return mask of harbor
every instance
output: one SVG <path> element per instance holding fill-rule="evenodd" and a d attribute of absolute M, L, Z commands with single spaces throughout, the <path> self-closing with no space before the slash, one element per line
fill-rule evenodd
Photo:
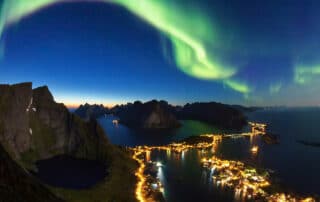
<path fill-rule="evenodd" d="M 247 133 L 231 134 L 205 134 L 188 138 L 183 141 L 170 144 L 163 146 L 139 146 L 132 148 L 134 154 L 133 157 L 139 164 L 139 168 L 136 173 L 136 175 L 139 179 L 136 189 L 136 196 L 139 201 L 159 201 L 155 198 L 159 198 L 159 194 L 164 192 L 163 184 L 159 179 L 145 174 L 150 172 L 151 167 L 146 165 L 154 164 L 158 170 L 163 166 L 161 162 L 152 162 L 150 159 L 150 153 L 154 151 L 164 151 L 169 154 L 172 153 L 182 156 L 187 152 L 191 150 L 197 150 L 203 153 L 211 152 L 212 156 L 206 158 L 202 158 L 200 162 L 204 169 L 207 169 L 213 181 L 214 186 L 220 187 L 222 189 L 230 189 L 234 194 L 234 201 L 248 201 L 252 200 L 257 201 L 267 201 L 271 202 L 284 201 L 293 202 L 297 201 L 304 202 L 314 202 L 317 200 L 312 197 L 306 196 L 301 196 L 298 194 L 277 192 L 271 191 L 273 186 L 272 175 L 267 169 L 258 169 L 239 161 L 224 159 L 215 156 L 215 152 L 219 144 L 226 139 L 231 138 L 235 139 L 240 138 L 248 138 L 252 145 L 249 151 L 254 155 L 259 152 L 259 147 L 254 143 L 253 139 L 257 136 L 262 136 L 266 135 L 266 124 L 254 123 L 250 123 L 251 128 L 251 132 Z M 154 183 L 147 183 L 151 180 Z M 153 188 L 158 186 L 158 189 Z"/>

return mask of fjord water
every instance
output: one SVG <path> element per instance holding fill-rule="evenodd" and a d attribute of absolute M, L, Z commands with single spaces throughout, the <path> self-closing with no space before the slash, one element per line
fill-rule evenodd
<path fill-rule="evenodd" d="M 249 119 L 256 121 L 267 123 L 270 131 L 280 134 L 280 145 L 265 145 L 262 151 L 262 166 L 269 168 L 274 169 L 282 181 L 284 183 L 296 191 L 300 191 L 304 193 L 315 193 L 320 195 L 320 147 L 307 146 L 297 142 L 297 140 L 303 140 L 313 142 L 320 142 L 320 108 L 305 108 L 281 109 L 258 111 L 254 113 L 248 114 Z"/>
<path fill-rule="evenodd" d="M 297 140 L 305 140 L 309 141 L 320 142 L 320 109 L 282 109 L 262 110 L 246 114 L 250 120 L 260 122 L 267 123 L 270 131 L 280 136 L 280 144 L 276 145 L 265 145 L 258 136 L 252 140 L 248 138 L 232 139 L 225 139 L 218 147 L 215 153 L 219 158 L 231 160 L 240 160 L 253 166 L 266 168 L 274 171 L 273 176 L 275 176 L 277 182 L 287 190 L 304 194 L 316 194 L 320 195 L 320 148 L 308 146 L 298 143 Z M 180 154 L 155 151 L 151 153 L 151 159 L 155 161 L 161 161 L 163 165 L 159 171 L 158 176 L 164 185 L 165 190 L 164 194 L 167 201 L 213 201 L 233 201 L 234 196 L 231 190 L 223 189 L 216 186 L 212 181 L 210 175 L 210 170 L 201 167 L 200 159 L 212 155 L 211 152 L 203 152 L 196 150 L 190 150 Z M 194 135 L 198 135 L 206 133 L 225 133 L 231 131 L 222 131 L 210 125 L 196 121 L 182 121 L 183 125 L 181 128 L 169 131 L 156 132 L 148 131 L 137 131 L 120 124 L 116 126 L 112 124 L 112 120 L 116 117 L 108 116 L 99 119 L 100 123 L 105 130 L 109 138 L 112 143 L 126 146 L 147 145 L 161 145 L 170 143 Z M 250 148 L 254 145 L 259 145 L 259 152 L 255 155 L 250 153 Z"/>

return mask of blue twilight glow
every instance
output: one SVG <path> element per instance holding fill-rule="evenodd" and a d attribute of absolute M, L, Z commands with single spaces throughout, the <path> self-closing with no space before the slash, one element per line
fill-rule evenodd
<path fill-rule="evenodd" d="M 170 0 L 149 1 L 145 0 L 101 0 L 92 2 L 80 0 L 69 1 L 63 0 L 5 0 L 1 2 L 0 35 L 1 83 L 13 83 L 23 81 L 33 81 L 35 86 L 46 84 L 53 90 L 57 100 L 71 105 L 87 101 L 110 104 L 127 102 L 136 99 L 146 100 L 155 98 L 167 100 L 176 104 L 199 100 L 204 101 L 214 100 L 223 102 L 256 105 L 319 105 L 320 91 L 317 87 L 320 82 L 319 63 L 320 41 L 320 30 L 318 10 L 320 3 L 313 1 L 282 3 L 278 1 L 259 2 L 251 0 L 223 2 L 216 0 Z"/>

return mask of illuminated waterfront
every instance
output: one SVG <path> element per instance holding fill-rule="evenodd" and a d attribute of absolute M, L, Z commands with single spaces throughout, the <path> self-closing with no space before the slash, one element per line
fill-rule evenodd
<path fill-rule="evenodd" d="M 294 111 L 275 112 L 269 111 L 252 114 L 258 116 L 248 119 L 257 121 L 270 123 L 267 129 L 280 135 L 280 144 L 274 145 L 268 145 L 262 142 L 260 135 L 254 136 L 233 136 L 233 138 L 225 138 L 217 145 L 215 149 L 211 148 L 205 150 L 197 149 L 190 149 L 180 153 L 168 150 L 153 150 L 148 152 L 148 160 L 155 162 L 160 161 L 163 165 L 159 171 L 157 176 L 163 186 L 164 192 L 164 196 L 167 201 L 181 201 L 188 202 L 195 198 L 199 201 L 208 202 L 213 198 L 217 201 L 225 202 L 234 200 L 235 193 L 231 188 L 218 186 L 215 185 L 209 169 L 203 167 L 201 163 L 202 158 L 212 158 L 213 150 L 216 157 L 229 160 L 240 161 L 247 165 L 257 168 L 266 168 L 284 188 L 284 193 L 298 193 L 304 196 L 316 196 L 320 194 L 319 190 L 320 174 L 319 176 L 320 165 L 315 159 L 319 158 L 320 152 L 318 148 L 310 148 L 296 143 L 295 139 L 312 137 L 316 142 L 319 129 L 318 125 L 312 123 L 318 123 L 320 119 L 316 114 L 309 111 L 305 113 L 302 110 L 298 113 Z M 109 119 L 104 118 L 98 119 L 105 129 L 111 142 L 126 146 L 134 147 L 137 145 L 166 145 L 172 142 L 177 142 L 194 135 L 214 133 L 215 134 L 231 134 L 227 131 L 223 132 L 207 124 L 194 121 L 182 121 L 183 126 L 177 130 L 165 132 L 157 133 L 144 132 L 132 130 L 121 124 L 116 128 L 112 122 L 114 116 Z M 254 154 L 251 150 L 254 145 L 258 146 L 258 152 Z M 248 128 L 243 131 L 248 134 L 252 131 Z"/>
<path fill-rule="evenodd" d="M 214 155 L 209 158 L 202 158 L 201 162 L 204 167 L 211 171 L 211 176 L 215 186 L 228 187 L 234 191 L 234 199 L 241 201 L 245 200 L 276 201 L 288 201 L 315 202 L 315 199 L 311 197 L 303 197 L 293 194 L 275 193 L 267 190 L 272 184 L 269 177 L 271 174 L 266 171 L 258 172 L 256 168 L 252 168 L 240 161 L 226 160 L 220 159 Z M 139 162 L 139 168 L 136 173 L 138 180 L 136 191 L 136 196 L 139 201 L 157 201 L 151 196 L 146 194 L 146 190 L 150 190 L 150 185 L 145 183 L 147 178 L 144 174 L 146 165 L 150 158 L 150 152 L 154 150 L 163 150 L 169 153 L 174 152 L 183 156 L 186 151 L 193 149 L 204 151 L 209 149 L 214 153 L 219 143 L 225 138 L 231 138 L 250 137 L 250 142 L 256 136 L 261 135 L 265 135 L 265 124 L 250 123 L 252 128 L 251 133 L 233 134 L 227 134 L 223 135 L 215 134 L 206 134 L 193 138 L 197 140 L 188 139 L 190 140 L 188 142 L 174 143 L 164 146 L 139 146 L 132 149 L 134 153 L 133 158 Z M 259 151 L 258 146 L 253 146 L 251 151 L 254 155 Z M 159 161 L 157 164 L 162 165 Z"/>

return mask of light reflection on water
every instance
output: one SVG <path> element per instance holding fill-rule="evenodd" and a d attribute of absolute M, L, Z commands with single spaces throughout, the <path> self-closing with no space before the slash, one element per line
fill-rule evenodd
<path fill-rule="evenodd" d="M 214 197 L 216 201 L 233 201 L 235 196 L 233 192 L 223 191 L 212 185 L 212 181 L 209 173 L 202 168 L 200 164 L 200 159 L 209 155 L 215 152 L 218 157 L 231 160 L 239 160 L 243 161 L 247 164 L 265 168 L 269 168 L 275 171 L 275 175 L 280 177 L 280 183 L 288 185 L 296 192 L 312 193 L 316 193 L 320 194 L 320 162 L 316 160 L 320 157 L 320 149 L 297 144 L 295 140 L 299 138 L 315 140 L 320 140 L 319 134 L 320 128 L 320 110 L 312 112 L 286 112 L 259 112 L 251 114 L 249 119 L 261 122 L 266 122 L 270 124 L 270 130 L 280 134 L 280 145 L 270 145 L 262 144 L 259 136 L 250 138 L 242 138 L 233 140 L 229 139 L 224 141 L 217 147 L 213 147 L 208 152 L 204 152 L 197 150 L 191 150 L 181 155 L 171 151 L 155 152 L 151 152 L 150 159 L 161 161 L 164 165 L 161 172 L 161 181 L 164 185 L 165 189 L 165 196 L 168 201 L 194 201 L 195 197 L 199 201 L 210 201 Z M 142 145 L 146 144 L 151 145 L 164 145 L 176 140 L 180 140 L 193 135 L 197 135 L 207 133 L 217 133 L 220 131 L 210 125 L 199 122 L 187 121 L 183 122 L 183 127 L 174 131 L 167 131 L 163 133 L 157 134 L 134 131 L 120 124 L 115 128 L 111 122 L 112 118 L 107 119 L 103 118 L 99 120 L 112 143 L 129 146 Z M 255 154 L 250 151 L 253 145 L 258 145 L 260 150 Z"/>
<path fill-rule="evenodd" d="M 224 189 L 223 187 L 215 185 L 212 176 L 214 169 L 207 169 L 202 167 L 201 163 L 201 159 L 205 157 L 207 158 L 212 156 L 213 154 L 210 149 L 205 152 L 197 149 L 191 149 L 180 153 L 174 152 L 169 153 L 166 151 L 152 150 L 151 155 L 151 161 L 159 161 L 164 165 L 158 169 L 157 176 L 165 189 L 164 196 L 167 201 L 195 201 L 195 197 L 200 201 L 212 201 L 212 198 L 218 198 L 214 201 L 228 201 L 233 200 L 234 194 L 231 189 Z M 218 145 L 216 151 L 220 151 Z"/>

